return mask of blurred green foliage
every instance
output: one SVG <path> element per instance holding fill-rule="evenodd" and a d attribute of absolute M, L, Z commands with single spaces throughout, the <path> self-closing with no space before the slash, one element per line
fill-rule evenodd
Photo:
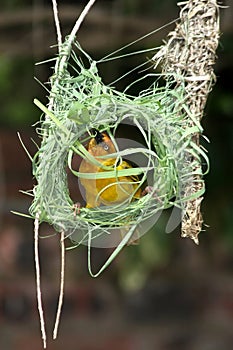
<path fill-rule="evenodd" d="M 152 16 L 159 13 L 162 14 L 167 10 L 169 9 L 169 12 L 173 12 L 177 7 L 176 1 L 166 0 L 161 1 L 159 0 L 153 0 L 155 1 L 147 0 L 120 0 L 119 3 L 120 3 L 124 13 L 126 14 L 135 15 L 133 14 L 139 15 L 143 15 Z"/>
<path fill-rule="evenodd" d="M 31 58 L 16 58 L 18 59 L 4 57 L 0 57 L 0 95 L 1 113 L 2 117 L 0 123 L 1 126 L 13 128 L 26 127 L 34 123 L 38 117 L 32 102 L 36 88 L 36 84 L 33 77 L 34 75 L 33 63 Z"/>
<path fill-rule="evenodd" d="M 14 11 L 20 8 L 22 8 L 22 6 L 31 6 L 32 2 L 31 0 L 1 0 L 1 10 L 9 10 Z"/>

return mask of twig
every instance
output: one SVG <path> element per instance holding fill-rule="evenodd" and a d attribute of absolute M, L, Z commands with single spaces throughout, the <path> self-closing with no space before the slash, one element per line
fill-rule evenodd
<path fill-rule="evenodd" d="M 82 23 L 90 9 L 94 4 L 95 2 L 95 0 L 89 0 L 88 4 L 87 4 L 77 20 L 71 32 L 70 37 L 71 43 L 73 42 L 76 35 Z"/>
<path fill-rule="evenodd" d="M 71 51 L 72 45 L 75 39 L 77 33 L 83 21 L 90 9 L 94 4 L 96 0 L 90 0 L 81 13 L 74 26 L 63 48 L 65 50 L 64 51 L 60 57 L 58 58 L 57 63 L 55 67 L 55 73 L 56 75 L 58 80 L 59 80 L 65 68 L 66 68 L 67 60 L 69 57 Z"/>
<path fill-rule="evenodd" d="M 58 90 L 59 92 L 59 83 L 65 71 L 75 37 L 85 17 L 94 3 L 95 3 L 95 0 L 90 0 L 87 4 L 77 20 L 67 40 L 62 44 L 62 37 L 59 19 L 58 15 L 57 0 L 52 0 L 53 8 L 54 19 L 56 28 L 58 45 L 58 51 L 59 55 L 56 61 L 54 72 L 55 73 L 51 79 L 51 89 L 49 99 L 48 110 L 50 111 L 54 110 L 55 104 L 55 97 Z M 38 239 L 39 235 L 39 222 L 40 214 L 38 211 L 35 216 L 34 227 L 34 250 L 35 258 L 36 280 L 37 299 L 39 314 L 40 323 L 43 343 L 44 348 L 46 348 L 46 334 L 44 316 L 43 311 L 40 278 L 39 249 Z M 64 232 L 61 232 L 61 272 L 60 291 L 57 310 L 55 323 L 53 333 L 53 338 L 56 339 L 57 335 L 61 312 L 63 302 L 64 288 L 65 253 Z M 44 118 L 48 118 L 47 114 Z M 43 139 L 42 142 L 43 145 Z"/>
<path fill-rule="evenodd" d="M 53 7 L 53 11 L 55 24 L 57 35 L 58 51 L 60 52 L 61 47 L 62 43 L 62 37 L 60 24 L 58 15 L 58 11 L 57 2 L 56 0 L 52 0 Z"/>
<path fill-rule="evenodd" d="M 43 344 L 44 348 L 46 348 L 46 334 L 44 316 L 43 312 L 42 299 L 41 292 L 40 273 L 39 252 L 39 246 L 38 242 L 39 234 L 39 216 L 40 216 L 39 212 L 37 212 L 35 217 L 34 226 L 34 257 L 35 261 L 36 277 L 36 283 L 37 299 L 39 314 L 40 324 L 42 336 Z"/>
<path fill-rule="evenodd" d="M 60 319 L 61 312 L 63 303 L 64 289 L 64 285 L 65 267 L 65 245 L 64 241 L 65 235 L 63 230 L 61 233 L 61 237 L 60 241 L 61 245 L 61 266 L 60 285 L 60 291 L 58 305 L 56 315 L 56 319 L 53 332 L 53 339 L 56 339 L 57 337 L 58 330 Z"/>
<path fill-rule="evenodd" d="M 59 89 L 59 82 L 62 77 L 67 65 L 68 59 L 69 58 L 72 47 L 72 45 L 75 39 L 77 33 L 85 17 L 95 2 L 95 0 L 90 0 L 81 13 L 74 26 L 70 34 L 65 42 L 60 46 L 59 55 L 57 59 L 56 64 L 54 69 L 54 73 L 55 73 L 51 79 L 51 92 L 50 92 L 48 108 L 49 110 L 53 110 L 54 106 L 55 99 L 53 98 L 57 95 L 56 94 Z M 55 23 L 58 19 L 57 6 L 53 7 Z M 56 0 L 51 0 L 54 1 Z M 60 29 L 60 24 L 59 27 Z M 58 31 L 58 26 L 57 29 Z"/>

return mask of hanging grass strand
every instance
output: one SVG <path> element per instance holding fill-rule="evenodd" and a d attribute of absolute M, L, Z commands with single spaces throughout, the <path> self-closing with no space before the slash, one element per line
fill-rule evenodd
<path fill-rule="evenodd" d="M 53 333 L 53 339 L 56 339 L 57 337 L 58 330 L 62 308 L 64 295 L 64 288 L 65 268 L 65 235 L 63 231 L 61 233 L 60 243 L 61 247 L 61 267 L 60 272 L 61 270 L 60 281 L 60 290 L 58 304 L 56 315 L 56 318 Z"/>
<path fill-rule="evenodd" d="M 35 260 L 36 280 L 37 301 L 38 305 L 39 317 L 41 329 L 42 338 L 43 342 L 43 347 L 46 348 L 47 344 L 46 337 L 46 333 L 44 317 L 42 299 L 41 289 L 40 272 L 39 251 L 39 240 L 38 242 L 39 236 L 39 224 L 40 216 L 38 211 L 35 216 L 34 227 L 34 254 Z"/>

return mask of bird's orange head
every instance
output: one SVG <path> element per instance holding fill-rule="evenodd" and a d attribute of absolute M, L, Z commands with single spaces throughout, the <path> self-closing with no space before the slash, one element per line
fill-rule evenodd
<path fill-rule="evenodd" d="M 112 141 L 109 136 L 106 132 L 99 132 L 98 130 L 94 129 L 95 136 L 89 141 L 88 148 L 89 153 L 96 157 L 101 156 L 108 154 L 115 153 L 116 151 L 115 147 Z"/>

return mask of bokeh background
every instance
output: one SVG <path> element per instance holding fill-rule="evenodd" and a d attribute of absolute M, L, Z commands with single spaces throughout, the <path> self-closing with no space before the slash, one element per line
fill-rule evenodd
<path fill-rule="evenodd" d="M 206 145 L 211 163 L 211 171 L 206 177 L 206 195 L 202 207 L 206 226 L 200 236 L 200 245 L 196 247 L 192 241 L 180 237 L 179 228 L 171 234 L 165 234 L 164 230 L 169 213 L 165 213 L 154 229 L 145 235 L 138 246 L 130 246 L 125 249 L 103 275 L 96 279 L 89 277 L 87 270 L 86 246 L 67 252 L 66 265 L 65 299 L 58 340 L 54 342 L 51 338 L 59 287 L 59 270 L 60 262 L 58 236 L 53 236 L 40 242 L 41 252 L 42 288 L 49 341 L 48 349 L 91 350 L 230 350 L 233 346 L 233 204 L 232 194 L 233 102 L 232 80 L 233 74 L 233 8 L 221 8 L 221 36 L 216 67 L 217 82 L 209 97 L 203 124 L 205 133 L 212 143 Z M 10 211 L 27 212 L 31 199 L 18 191 L 32 189 L 31 163 L 21 146 L 17 135 L 18 131 L 31 154 L 37 150 L 31 139 L 37 140 L 33 124 L 39 120 L 40 113 L 32 101 L 35 96 L 45 103 L 47 93 L 34 78 L 35 75 L 41 82 L 46 82 L 51 74 L 53 62 L 37 66 L 34 64 L 55 56 L 57 49 L 50 47 L 56 43 L 56 39 L 50 0 L 1 0 L 0 23 L 1 38 L 0 43 L 0 104 L 1 108 L 0 129 L 0 350 L 42 349 L 36 301 L 33 250 L 33 221 L 14 215 Z M 177 18 L 180 12 L 175 0 L 96 0 L 96 4 L 88 16 L 78 35 L 78 39 L 83 47 L 94 58 L 98 58 Z M 59 8 L 63 34 L 68 34 L 86 1 L 76 0 L 59 0 Z M 146 57 L 134 56 L 128 59 L 112 61 L 100 67 L 103 78 L 107 84 L 142 61 Z M 132 49 L 137 50 L 158 46 L 172 28 L 171 25 L 135 45 Z M 104 262 L 110 252 L 103 249 L 95 249 L 93 263 L 96 269 Z M 52 228 L 42 224 L 41 234 L 53 235 Z M 230 1 L 225 1 L 223 5 L 230 5 Z M 120 81 L 117 88 L 123 88 Z"/>

